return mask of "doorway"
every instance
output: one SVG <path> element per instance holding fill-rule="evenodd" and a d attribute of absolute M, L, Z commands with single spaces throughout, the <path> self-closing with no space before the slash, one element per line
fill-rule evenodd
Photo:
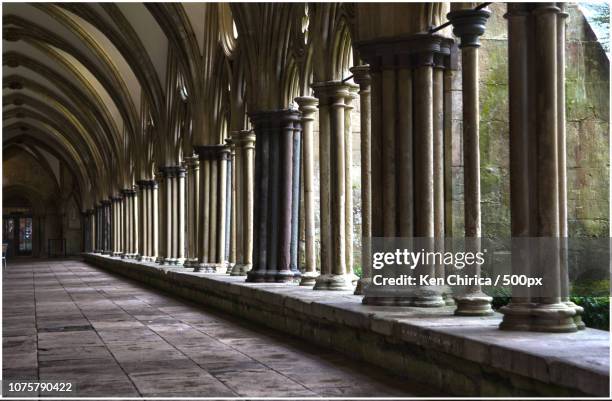
<path fill-rule="evenodd" d="M 14 214 L 3 215 L 3 242 L 7 244 L 7 257 L 20 256 L 32 256 L 33 233 L 32 216 L 27 214 Z"/>

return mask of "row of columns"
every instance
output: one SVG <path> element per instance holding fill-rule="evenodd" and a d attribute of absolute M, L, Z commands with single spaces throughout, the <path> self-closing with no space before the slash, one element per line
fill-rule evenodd
<path fill-rule="evenodd" d="M 449 137 L 449 100 L 451 70 L 455 69 L 457 50 L 453 40 L 430 34 L 357 43 L 361 57 L 370 65 L 351 68 L 357 86 L 338 81 L 313 83 L 314 97 L 297 97 L 298 109 L 253 112 L 249 114 L 255 130 L 232 132 L 227 143 L 197 147 L 197 157 L 185 158 L 185 167 L 160 168 L 159 216 L 142 212 L 138 220 L 125 218 L 123 231 L 114 233 L 112 250 L 118 252 L 121 239 L 126 256 L 137 254 L 138 250 L 156 256 L 157 216 L 161 227 L 159 263 L 184 264 L 200 271 L 246 275 L 249 282 L 297 282 L 321 290 L 353 290 L 364 294 L 364 304 L 433 307 L 456 304 L 456 315 L 477 316 L 491 314 L 491 299 L 476 285 L 455 296 L 446 288 L 421 287 L 407 295 L 398 296 L 369 287 L 370 242 L 363 242 L 363 278 L 357 283 L 352 258 L 351 111 L 359 89 L 361 120 L 362 231 L 364 237 L 412 237 L 442 239 L 447 235 L 445 140 Z M 513 4 L 508 6 L 509 54 L 511 205 L 513 237 L 565 238 L 567 234 L 565 157 L 564 40 L 565 14 L 557 3 Z M 465 212 L 465 237 L 473 240 L 474 251 L 480 250 L 481 224 L 480 202 L 478 37 L 483 34 L 488 10 L 458 10 L 447 15 L 461 41 Z M 551 260 L 541 260 L 557 292 L 545 297 L 524 290 L 515 292 L 510 304 L 500 310 L 504 315 L 502 330 L 572 331 L 584 327 L 579 316 L 582 309 L 571 303 L 561 273 L 567 261 L 561 253 Z M 321 222 L 321 274 L 317 272 L 315 248 L 314 197 L 314 116 L 318 106 L 319 120 L 320 202 Z M 140 184 L 138 207 L 131 192 L 123 192 L 123 203 L 113 203 L 112 216 L 136 216 L 137 208 L 156 210 L 154 185 Z M 98 251 L 109 251 L 110 202 L 104 201 L 93 212 L 96 217 L 88 227 L 91 245 Z M 303 196 L 305 241 L 303 274 L 298 267 L 298 221 L 299 199 Z M 442 266 L 424 266 L 430 277 L 443 277 L 446 273 Z M 520 272 L 526 261 L 513 258 L 513 269 Z M 136 232 L 146 233 L 136 247 Z M 187 174 L 187 197 L 185 201 L 185 174 Z M 190 223 L 185 231 L 185 212 Z M 185 256 L 185 233 L 189 244 Z"/>

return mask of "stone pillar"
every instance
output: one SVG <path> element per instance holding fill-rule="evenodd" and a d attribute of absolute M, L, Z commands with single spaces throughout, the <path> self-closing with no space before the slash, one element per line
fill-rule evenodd
<path fill-rule="evenodd" d="M 138 240 L 139 236 L 139 231 L 138 227 L 139 221 L 138 217 L 139 215 L 138 198 L 138 194 L 136 190 L 132 189 L 131 195 L 131 220 L 132 234 L 131 232 L 132 253 L 131 257 L 137 259 L 139 254 Z"/>
<path fill-rule="evenodd" d="M 185 158 L 187 188 L 186 191 L 187 203 L 186 207 L 187 243 L 187 253 L 184 267 L 195 267 L 198 263 L 198 243 L 199 201 L 199 161 L 196 155 Z"/>
<path fill-rule="evenodd" d="M 210 193 L 210 160 L 211 156 L 210 152 L 206 146 L 200 146 L 195 149 L 199 157 L 200 173 L 199 219 L 198 228 L 198 237 L 199 241 L 198 252 L 198 266 L 194 267 L 194 271 L 201 271 L 208 272 L 208 261 L 209 231 L 208 227 L 210 223 L 209 213 Z"/>
<path fill-rule="evenodd" d="M 363 289 L 370 284 L 371 278 L 371 270 L 369 264 L 371 259 L 370 244 L 372 232 L 371 227 L 371 125 L 370 117 L 371 111 L 370 89 L 371 81 L 368 65 L 362 65 L 350 68 L 354 76 L 353 81 L 359 85 L 360 107 L 360 120 L 361 125 L 360 129 L 361 175 L 361 203 L 362 255 L 361 259 L 362 275 L 357 284 L 355 291 L 355 295 L 363 295 Z"/>
<path fill-rule="evenodd" d="M 86 250 L 88 252 L 95 252 L 96 248 L 95 243 L 95 209 L 88 209 L 86 213 L 87 213 L 88 227 L 87 225 L 88 233 L 88 246 Z"/>
<path fill-rule="evenodd" d="M 312 85 L 316 96 L 319 100 L 321 191 L 320 189 L 321 226 L 329 225 L 329 231 L 325 233 L 325 252 L 323 248 L 323 230 L 322 234 L 322 242 L 321 275 L 316 278 L 314 290 L 353 290 L 353 278 L 349 273 L 346 263 L 346 237 L 346 201 L 347 197 L 346 176 L 346 145 L 345 118 L 346 99 L 349 95 L 349 86 L 339 81 L 317 83 Z M 328 173 L 328 177 L 324 177 L 324 172 Z M 331 219 L 324 219 L 327 215 Z"/>
<path fill-rule="evenodd" d="M 253 268 L 248 272 L 247 282 L 284 282 L 293 281 L 300 273 L 291 271 L 292 250 L 291 246 L 293 208 L 297 204 L 293 202 L 293 149 L 295 132 L 301 130 L 299 111 L 290 110 L 263 111 L 250 113 L 250 117 L 255 127 L 255 134 L 257 138 L 255 168 L 255 177 L 254 220 L 255 230 L 254 259 Z"/>
<path fill-rule="evenodd" d="M 94 251 L 96 253 L 101 253 L 100 238 L 101 238 L 100 233 L 101 220 L 100 215 L 100 206 L 96 204 L 94 206 L 94 222 L 93 227 L 94 233 L 93 237 Z"/>
<path fill-rule="evenodd" d="M 176 264 L 181 265 L 185 262 L 185 258 L 185 182 L 186 170 L 180 166 L 175 166 L 176 171 L 175 186 L 174 186 L 176 193 L 174 197 L 175 203 L 173 206 L 175 213 L 174 224 L 174 234 L 176 238 L 175 254 L 172 256 L 176 260 Z"/>
<path fill-rule="evenodd" d="M 103 206 L 103 216 L 104 222 L 103 226 L 104 230 L 103 253 L 108 255 L 112 255 L 112 246 L 111 242 L 112 236 L 112 215 L 111 211 L 112 199 L 102 200 Z"/>
<path fill-rule="evenodd" d="M 138 241 L 138 250 L 139 248 L 138 260 L 142 261 L 146 259 L 148 252 L 146 244 L 147 232 L 146 200 L 147 196 L 148 188 L 148 182 L 140 179 L 137 183 L 138 193 L 137 197 L 138 203 L 138 230 L 139 234 Z"/>
<path fill-rule="evenodd" d="M 293 127 L 292 153 L 293 157 L 292 162 L 292 170 L 291 205 L 291 230 L 290 253 L 290 269 L 293 273 L 296 280 L 301 282 L 301 272 L 299 268 L 299 263 L 298 259 L 299 255 L 299 224 L 301 188 L 301 144 L 302 140 L 301 123 L 300 119 L 298 130 Z"/>
<path fill-rule="evenodd" d="M 570 300 L 569 272 L 568 271 L 568 248 L 567 197 L 567 165 L 566 108 L 565 85 L 565 42 L 568 13 L 566 11 L 566 3 L 556 3 L 561 10 L 558 14 L 557 29 L 557 66 L 558 70 L 557 87 L 558 152 L 559 174 L 559 222 L 561 241 L 561 279 L 562 301 L 571 308 L 575 309 L 576 313 L 574 320 L 578 329 L 582 331 L 586 327 L 581 316 L 585 310 Z"/>
<path fill-rule="evenodd" d="M 166 176 L 165 168 L 161 166 L 157 174 L 158 188 L 159 186 L 157 201 L 158 206 L 157 209 L 157 223 L 158 239 L 157 243 L 158 251 L 158 255 L 156 262 L 161 264 L 165 264 L 167 258 L 169 258 L 168 250 L 167 229 L 167 218 L 166 214 L 167 208 L 166 206 L 167 202 L 168 185 L 169 181 Z"/>
<path fill-rule="evenodd" d="M 511 199 L 512 237 L 515 242 L 526 239 L 531 245 L 528 261 L 516 252 L 512 253 L 513 274 L 525 272 L 525 262 L 531 275 L 543 278 L 544 286 L 532 292 L 522 287 L 513 287 L 513 297 L 510 304 L 499 310 L 505 315 L 499 329 L 556 332 L 572 332 L 578 330 L 574 318 L 576 310 L 561 301 L 560 252 L 559 166 L 558 155 L 559 128 L 558 109 L 558 84 L 559 74 L 557 48 L 558 43 L 557 30 L 559 9 L 555 3 L 513 3 L 508 5 L 509 61 Z"/>
<path fill-rule="evenodd" d="M 237 227 L 237 188 L 236 183 L 237 179 L 236 166 L 236 147 L 238 146 L 234 135 L 233 134 L 228 138 L 226 139 L 226 143 L 229 147 L 230 153 L 228 164 L 228 182 L 227 197 L 229 205 L 226 220 L 228 235 L 226 239 L 226 251 L 228 263 L 227 273 L 231 274 L 234 266 L 237 260 L 237 235 L 236 231 Z"/>
<path fill-rule="evenodd" d="M 354 228 L 353 217 L 354 219 L 352 188 L 353 181 L 352 176 L 353 133 L 352 128 L 353 101 L 358 97 L 357 93 L 359 86 L 348 84 L 348 95 L 345 99 L 344 116 L 345 140 L 345 211 L 345 251 L 347 272 L 351 278 L 353 286 L 357 284 L 359 278 L 354 272 L 354 256 L 353 252 L 354 234 Z"/>
<path fill-rule="evenodd" d="M 255 135 L 250 131 L 244 130 L 233 134 L 236 139 L 236 157 L 235 162 L 237 193 L 237 200 L 236 204 L 237 212 L 237 261 L 232 270 L 231 275 L 246 275 L 253 265 L 253 224 L 254 202 L 254 193 Z"/>
<path fill-rule="evenodd" d="M 480 46 L 479 37 L 485 32 L 485 24 L 491 13 L 484 9 L 477 10 L 467 9 L 450 12 L 447 17 L 453 24 L 455 35 L 461 39 L 462 71 L 463 137 L 464 185 L 464 221 L 465 227 L 466 249 L 474 253 L 481 252 L 481 229 L 480 184 L 479 109 L 479 73 L 478 50 Z M 464 292 L 455 297 L 457 307 L 454 314 L 462 316 L 480 316 L 492 314 L 491 304 L 492 298 L 482 292 L 479 284 L 467 287 Z M 480 270 L 478 266 L 474 265 L 473 271 L 468 272 L 472 275 L 480 275 Z"/>
<path fill-rule="evenodd" d="M 217 272 L 225 273 L 227 270 L 227 263 L 226 242 L 228 225 L 227 224 L 228 200 L 227 194 L 228 184 L 227 186 L 228 168 L 230 157 L 230 150 L 228 146 L 224 145 L 220 145 L 217 151 L 218 176 L 217 203 L 216 210 L 217 208 L 217 241 L 216 239 L 217 249 L 216 254 L 217 258 L 216 263 L 218 264 L 217 268 Z"/>
<path fill-rule="evenodd" d="M 151 252 L 149 256 L 151 262 L 157 261 L 159 256 L 159 244 L 160 240 L 159 235 L 159 218 L 160 214 L 159 199 L 160 199 L 159 192 L 159 174 L 157 174 L 156 180 L 151 181 L 149 203 L 150 207 L 149 214 L 149 218 L 151 222 L 150 239 L 150 246 Z"/>
<path fill-rule="evenodd" d="M 371 143 L 370 147 L 371 167 L 371 196 L 371 208 L 371 237 L 391 237 L 418 238 L 417 246 L 434 250 L 436 231 L 436 184 L 444 183 L 440 176 L 441 152 L 434 153 L 434 145 L 440 145 L 441 138 L 433 135 L 442 133 L 443 111 L 443 71 L 453 67 L 456 49 L 452 39 L 434 34 L 415 34 L 389 38 L 379 38 L 355 43 L 361 56 L 370 66 L 371 86 Z M 401 292 L 386 287 L 369 285 L 365 289 L 363 303 L 377 305 L 436 307 L 445 305 L 440 288 L 432 286 L 413 286 Z M 419 265 L 413 274 L 435 276 L 435 265 Z M 364 259 L 364 270 L 368 268 L 371 261 Z M 444 215 L 438 202 L 439 217 Z M 443 233 L 438 224 L 438 234 Z"/>
<path fill-rule="evenodd" d="M 304 195 L 305 262 L 304 269 L 300 283 L 303 286 L 314 286 L 316 277 L 319 275 L 316 268 L 315 233 L 314 170 L 314 117 L 318 100 L 313 97 L 299 97 L 295 99 L 299 106 L 299 109 L 302 114 L 302 155 L 303 175 L 302 175 Z"/>

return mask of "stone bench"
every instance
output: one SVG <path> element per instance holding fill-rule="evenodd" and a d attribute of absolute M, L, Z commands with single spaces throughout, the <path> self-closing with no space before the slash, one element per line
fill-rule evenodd
<path fill-rule="evenodd" d="M 609 332 L 591 329 L 568 334 L 510 332 L 498 330 L 501 315 L 486 317 L 455 317 L 452 307 L 427 309 L 408 307 L 382 307 L 361 305 L 361 297 L 348 292 L 314 291 L 310 288 L 290 284 L 262 283 L 245 283 L 244 278 L 218 274 L 196 273 L 182 267 L 168 267 L 96 254 L 84 254 L 84 261 L 168 292 L 301 338 L 308 342 L 339 351 L 353 358 L 366 361 L 390 372 L 425 383 L 455 395 L 476 396 L 609 396 Z"/>

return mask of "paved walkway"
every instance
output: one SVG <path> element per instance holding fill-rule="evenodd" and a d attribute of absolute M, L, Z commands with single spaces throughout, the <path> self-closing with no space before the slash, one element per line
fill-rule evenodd
<path fill-rule="evenodd" d="M 3 378 L 66 381 L 74 382 L 78 396 L 230 397 L 395 397 L 426 396 L 428 390 L 405 379 L 385 374 L 377 367 L 360 362 L 348 360 L 341 354 L 324 350 L 274 332 L 160 293 L 76 260 L 58 261 L 26 261 L 10 264 L 3 279 Z"/>

